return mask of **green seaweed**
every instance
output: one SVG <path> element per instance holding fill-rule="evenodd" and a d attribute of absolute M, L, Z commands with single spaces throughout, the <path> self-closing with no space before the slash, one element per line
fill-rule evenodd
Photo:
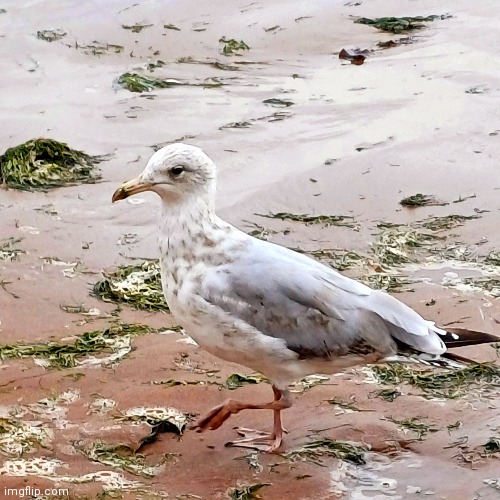
<path fill-rule="evenodd" d="M 281 121 L 293 115 L 289 112 L 283 111 L 277 111 L 270 115 L 263 116 L 258 118 L 254 118 L 244 121 L 237 122 L 233 122 L 223 125 L 218 128 L 221 130 L 231 128 L 241 129 L 244 128 L 250 128 L 256 122 L 265 120 L 270 123 Z"/>
<path fill-rule="evenodd" d="M 486 276 L 481 277 L 469 277 L 461 278 L 460 282 L 466 285 L 469 285 L 475 289 L 483 292 L 495 298 L 500 297 L 500 279 Z"/>
<path fill-rule="evenodd" d="M 451 215 L 436 217 L 431 217 L 418 222 L 414 224 L 415 227 L 419 227 L 427 229 L 433 231 L 442 231 L 451 229 L 463 225 L 466 221 L 481 218 L 481 216 L 477 215 L 468 216 L 458 215 L 453 214 Z"/>
<path fill-rule="evenodd" d="M 377 397 L 386 401 L 392 402 L 397 398 L 403 394 L 399 391 L 395 389 L 382 389 L 376 393 L 376 397 Z"/>
<path fill-rule="evenodd" d="M 378 234 L 376 239 L 372 245 L 372 250 L 381 265 L 390 266 L 395 266 L 413 261 L 412 252 L 417 248 L 431 245 L 437 240 L 443 239 L 441 237 L 432 233 L 427 233 L 415 228 L 405 226 L 387 229 Z"/>
<path fill-rule="evenodd" d="M 485 261 L 486 264 L 496 266 L 500 266 L 500 251 L 491 251 L 486 258 Z"/>
<path fill-rule="evenodd" d="M 122 28 L 128 30 L 132 31 L 134 33 L 140 33 L 142 30 L 153 26 L 153 24 L 141 24 L 137 23 L 133 25 L 122 25 Z"/>
<path fill-rule="evenodd" d="M 177 31 L 181 31 L 182 30 L 173 24 L 169 23 L 170 24 L 164 24 L 163 27 L 164 29 L 168 29 Z"/>
<path fill-rule="evenodd" d="M 320 385 L 330 380 L 330 377 L 326 375 L 309 375 L 293 383 L 290 387 L 291 392 L 297 393 L 301 393 L 307 391 L 315 386 Z"/>
<path fill-rule="evenodd" d="M 322 224 L 326 226 L 342 226 L 354 228 L 358 227 L 355 221 L 354 217 L 341 215 L 325 215 L 313 216 L 306 214 L 295 214 L 283 212 L 278 212 L 280 213 L 260 214 L 256 213 L 255 215 L 266 218 L 279 219 L 285 221 L 303 222 L 307 225 L 312 224 Z"/>
<path fill-rule="evenodd" d="M 240 486 L 229 491 L 228 494 L 229 498 L 233 500 L 257 500 L 262 498 L 258 492 L 261 488 L 266 486 L 270 486 L 270 483 L 259 483 L 257 484 Z"/>
<path fill-rule="evenodd" d="M 270 98 L 263 101 L 261 101 L 265 104 L 275 107 L 283 108 L 284 107 L 289 107 L 295 104 L 294 102 L 288 99 L 274 98 Z"/>
<path fill-rule="evenodd" d="M 252 124 L 250 122 L 246 121 L 241 121 L 243 122 L 232 122 L 227 124 L 220 127 L 218 128 L 221 130 L 229 128 L 235 128 L 239 129 L 246 128 L 250 128 Z"/>
<path fill-rule="evenodd" d="M 336 269 L 340 271 L 357 267 L 361 266 L 365 264 L 367 260 L 367 258 L 353 251 L 343 251 L 333 259 L 332 266 Z"/>
<path fill-rule="evenodd" d="M 106 42 L 102 42 L 94 40 L 93 42 L 87 45 L 81 45 L 76 42 L 74 47 L 77 49 L 81 49 L 85 54 L 90 55 L 97 55 L 97 56 L 109 54 L 118 54 L 124 51 L 124 46 L 116 44 L 111 44 Z"/>
<path fill-rule="evenodd" d="M 269 381 L 266 378 L 259 374 L 244 375 L 235 373 L 227 377 L 225 384 L 225 387 L 230 390 L 233 390 L 241 387 L 246 384 L 256 384 Z"/>
<path fill-rule="evenodd" d="M 118 85 L 131 92 L 149 92 L 157 88 L 169 88 L 181 86 L 200 86 L 206 88 L 215 88 L 223 85 L 220 81 L 214 78 L 208 79 L 201 83 L 191 83 L 173 79 L 165 79 L 142 75 L 135 73 L 130 73 L 128 72 L 121 75 L 117 80 Z"/>
<path fill-rule="evenodd" d="M 151 72 L 153 72 L 156 68 L 160 68 L 166 65 L 166 63 L 165 62 L 161 60 L 157 60 L 156 62 L 150 62 L 146 64 L 146 69 Z"/>
<path fill-rule="evenodd" d="M 218 61 L 203 61 L 197 60 L 189 56 L 188 57 L 183 57 L 179 58 L 176 62 L 180 64 L 196 64 L 207 65 L 212 67 L 216 69 L 227 71 L 238 71 L 241 69 L 237 66 L 222 63 Z"/>
<path fill-rule="evenodd" d="M 219 42 L 224 44 L 222 49 L 222 53 L 227 56 L 236 54 L 237 55 L 241 55 L 237 52 L 243 51 L 247 51 L 251 48 L 242 40 L 238 41 L 234 39 L 227 39 L 224 37 L 219 38 Z"/>
<path fill-rule="evenodd" d="M 310 256 L 315 259 L 327 261 L 334 269 L 341 271 L 362 266 L 368 262 L 368 258 L 357 253 L 358 252 L 339 249 L 327 249 L 305 250 L 298 247 L 290 248 L 290 249 Z"/>
<path fill-rule="evenodd" d="M 403 419 L 399 420 L 391 418 L 386 419 L 400 426 L 403 430 L 407 430 L 413 432 L 417 434 L 417 440 L 422 440 L 430 433 L 434 433 L 440 430 L 424 422 L 418 417 L 410 417 L 412 418 Z"/>
<path fill-rule="evenodd" d="M 13 237 L 9 237 L 0 241 L 0 260 L 6 260 L 10 261 L 17 260 L 20 254 L 27 253 L 15 246 L 23 240 L 17 239 Z"/>
<path fill-rule="evenodd" d="M 455 430 L 457 430 L 461 428 L 463 424 L 461 421 L 456 421 L 456 422 L 448 424 L 446 425 L 449 434 L 451 435 L 451 432 Z"/>
<path fill-rule="evenodd" d="M 168 306 L 165 301 L 162 289 L 161 280 L 161 272 L 158 260 L 148 260 L 138 264 L 119 267 L 116 271 L 104 274 L 104 278 L 96 283 L 93 288 L 93 294 L 97 297 L 106 302 L 123 303 L 127 304 L 137 309 L 149 310 L 168 311 Z"/>
<path fill-rule="evenodd" d="M 133 408 L 119 414 L 118 416 L 114 417 L 116 420 L 134 422 L 145 423 L 150 426 L 155 427 L 160 425 L 169 426 L 172 432 L 181 435 L 188 421 L 187 415 L 180 412 L 174 408 L 169 408 L 161 407 L 155 408 L 141 407 L 139 408 Z"/>
<path fill-rule="evenodd" d="M 250 234 L 249 235 L 262 240 L 267 241 L 267 240 L 269 236 L 277 233 L 277 231 L 272 230 L 258 224 L 252 222 L 248 222 L 248 227 L 251 227 L 255 229 L 253 229 L 246 234 Z"/>
<path fill-rule="evenodd" d="M 362 465 L 366 464 L 365 455 L 369 448 L 364 445 L 348 442 L 339 441 L 328 438 L 322 438 L 308 443 L 297 449 L 286 454 L 285 457 L 293 461 L 300 460 L 306 458 L 321 466 L 321 459 L 326 456 L 350 462 L 358 465 Z"/>
<path fill-rule="evenodd" d="M 331 261 L 331 266 L 340 271 L 365 265 L 367 258 L 353 251 L 348 251 L 340 250 L 342 251 L 328 250 L 314 250 L 306 253 L 315 258 L 322 259 L 327 259 Z"/>
<path fill-rule="evenodd" d="M 60 309 L 67 313 L 74 314 L 92 315 L 92 310 L 88 308 L 85 307 L 84 304 L 73 305 L 71 304 L 60 304 Z"/>
<path fill-rule="evenodd" d="M 52 438 L 50 430 L 43 425 L 20 420 L 16 418 L 0 417 L 0 454 L 16 457 L 21 457 L 40 448 L 49 449 Z"/>
<path fill-rule="evenodd" d="M 490 456 L 495 454 L 500 453 L 500 437 L 492 437 L 483 445 L 486 455 Z"/>
<path fill-rule="evenodd" d="M 58 187 L 70 184 L 89 183 L 94 183 L 102 177 L 94 170 L 94 165 L 105 159 L 101 156 L 91 156 L 81 151 L 70 148 L 67 144 L 50 139 L 40 138 L 30 140 L 23 144 L 7 149 L 4 154 L 0 156 L 0 182 L 10 187 L 23 190 L 38 190 Z"/>
<path fill-rule="evenodd" d="M 50 29 L 48 30 L 43 30 L 37 31 L 37 38 L 48 42 L 58 41 L 68 34 L 68 33 L 61 29 Z"/>
<path fill-rule="evenodd" d="M 170 88 L 176 86 L 184 85 L 184 83 L 177 80 L 167 80 L 150 76 L 141 75 L 136 73 L 130 73 L 128 72 L 123 74 L 118 78 L 117 83 L 130 92 L 149 92 L 157 88 Z"/>
<path fill-rule="evenodd" d="M 275 25 L 273 26 L 268 28 L 264 28 L 264 31 L 267 32 L 274 33 L 283 29 L 279 25 Z"/>
<path fill-rule="evenodd" d="M 432 206 L 443 206 L 449 204 L 444 202 L 438 202 L 435 197 L 436 196 L 430 195 L 426 195 L 419 193 L 405 198 L 403 198 L 399 203 L 403 206 L 413 207 Z"/>
<path fill-rule="evenodd" d="M 175 408 L 167 407 L 157 407 L 153 408 L 143 407 L 138 407 L 127 410 L 114 417 L 116 420 L 143 423 L 147 424 L 150 428 L 149 434 L 142 438 L 139 447 L 134 451 L 137 453 L 145 446 L 154 442 L 158 439 L 160 433 L 172 432 L 178 435 L 182 434 L 189 419 L 189 415 L 181 412 Z"/>
<path fill-rule="evenodd" d="M 81 449 L 82 453 L 90 460 L 104 465 L 111 466 L 130 473 L 134 475 L 150 478 L 154 477 L 159 471 L 161 464 L 151 466 L 145 463 L 145 456 L 134 451 L 130 446 L 123 444 L 114 445 L 99 441 L 87 449 Z"/>
<path fill-rule="evenodd" d="M 132 337 L 157 331 L 152 328 L 144 325 L 120 323 L 115 323 L 102 330 L 90 331 L 77 336 L 73 343 L 58 341 L 51 341 L 42 343 L 22 344 L 0 344 L 0 360 L 29 357 L 41 358 L 47 361 L 50 368 L 62 369 L 76 367 L 81 360 L 92 354 L 114 352 L 117 340 L 126 337 Z"/>
<path fill-rule="evenodd" d="M 360 409 L 356 407 L 353 403 L 347 402 L 339 398 L 328 399 L 327 401 L 329 404 L 337 406 L 342 409 L 345 410 L 349 410 L 353 412 L 358 412 L 361 410 Z"/>
<path fill-rule="evenodd" d="M 164 380 L 155 380 L 150 383 L 153 385 L 160 385 L 168 388 L 177 386 L 200 385 L 218 385 L 220 386 L 223 385 L 215 381 L 201 380 L 185 380 L 168 379 Z"/>
<path fill-rule="evenodd" d="M 398 275 L 383 271 L 379 271 L 372 274 L 368 274 L 361 277 L 360 281 L 374 289 L 387 291 L 392 293 L 407 292 L 412 292 L 415 290 L 407 285 L 415 284 L 412 279 L 405 276 Z"/>
<path fill-rule="evenodd" d="M 411 44 L 415 42 L 415 40 L 413 37 L 409 36 L 410 37 L 403 37 L 398 39 L 382 41 L 377 42 L 377 46 L 381 48 L 382 49 L 386 49 L 400 46 L 401 45 L 407 45 Z"/>
<path fill-rule="evenodd" d="M 489 91 L 489 89 L 483 86 L 473 86 L 466 90 L 465 93 L 470 94 L 478 94 L 480 95 L 485 93 Z"/>
<path fill-rule="evenodd" d="M 438 371 L 418 370 L 413 370 L 406 365 L 398 363 L 392 363 L 384 365 L 375 365 L 370 368 L 381 385 L 394 385 L 405 383 L 418 388 L 423 392 L 423 396 L 427 398 L 435 398 L 456 399 L 469 395 L 474 388 L 480 390 L 481 394 L 486 395 L 493 393 L 500 388 L 500 367 L 490 363 L 474 363 L 462 368 L 451 368 Z"/>
<path fill-rule="evenodd" d="M 425 22 L 432 22 L 439 19 L 445 19 L 450 16 L 442 15 L 431 15 L 426 17 L 419 16 L 413 17 L 385 17 L 372 19 L 363 17 L 354 21 L 355 23 L 369 25 L 374 27 L 382 31 L 398 34 L 404 32 L 419 30 L 426 27 Z"/>
<path fill-rule="evenodd" d="M 38 208 L 34 208 L 33 210 L 50 216 L 55 219 L 60 220 L 60 217 L 58 217 L 58 213 L 53 204 L 49 203 L 50 204 L 45 204 Z"/>
<path fill-rule="evenodd" d="M 468 220 L 479 218 L 478 215 L 467 216 L 455 215 L 448 215 L 439 217 L 432 217 L 407 225 L 384 222 L 377 223 L 377 228 L 382 229 L 377 235 L 371 246 L 371 250 L 374 255 L 374 265 L 370 265 L 376 272 L 360 277 L 361 281 L 374 288 L 394 292 L 403 291 L 412 291 L 412 288 L 403 288 L 407 285 L 412 285 L 415 281 L 410 277 L 402 275 L 397 272 L 398 267 L 406 264 L 418 262 L 422 255 L 428 256 L 437 255 L 439 259 L 467 260 L 468 250 L 462 246 L 453 245 L 443 248 L 435 245 L 447 237 L 439 233 L 464 224 Z M 478 282 L 478 288 L 491 288 L 496 293 L 495 283 Z"/>
<path fill-rule="evenodd" d="M 474 465 L 479 462 L 486 460 L 492 457 L 497 459 L 500 452 L 500 437 L 496 436 L 492 436 L 485 444 L 472 448 L 466 445 L 467 440 L 456 442 L 459 446 L 459 450 L 455 457 L 459 458 L 462 462 Z"/>

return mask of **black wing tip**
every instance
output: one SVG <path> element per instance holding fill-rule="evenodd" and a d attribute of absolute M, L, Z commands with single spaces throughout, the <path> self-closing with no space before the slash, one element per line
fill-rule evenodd
<path fill-rule="evenodd" d="M 446 335 L 440 335 L 440 337 L 448 348 L 456 347 L 460 347 L 490 343 L 500 342 L 500 337 L 498 336 L 483 332 L 461 328 L 446 328 Z"/>

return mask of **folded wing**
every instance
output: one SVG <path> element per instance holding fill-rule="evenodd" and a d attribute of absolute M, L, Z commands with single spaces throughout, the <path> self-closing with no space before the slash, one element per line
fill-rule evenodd
<path fill-rule="evenodd" d="M 386 356 L 394 354 L 401 343 L 419 351 L 431 354 L 441 354 L 447 349 L 439 337 L 443 331 L 401 302 L 386 293 L 374 290 L 341 274 L 306 256 L 267 242 L 252 239 L 252 244 L 235 260 L 211 270 L 206 278 L 200 291 L 205 300 L 253 326 L 266 335 L 284 339 L 288 348 L 303 357 L 315 357 L 324 358 L 340 356 L 355 352 L 378 352 Z"/>

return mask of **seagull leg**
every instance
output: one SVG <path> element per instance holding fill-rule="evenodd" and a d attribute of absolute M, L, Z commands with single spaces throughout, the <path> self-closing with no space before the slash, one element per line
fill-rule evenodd
<path fill-rule="evenodd" d="M 273 433 L 277 433 L 278 427 L 281 431 L 281 433 L 289 433 L 282 425 L 281 418 L 281 410 L 274 410 L 274 422 Z M 283 396 L 283 392 L 278 389 L 273 385 L 272 387 L 274 395 L 274 400 L 279 401 Z M 293 401 L 289 392 L 290 391 L 285 391 L 290 401 L 290 407 L 293 403 Z"/>
<path fill-rule="evenodd" d="M 231 415 L 246 409 L 272 409 L 274 413 L 274 422 L 273 431 L 271 434 L 260 431 L 255 431 L 251 429 L 237 428 L 236 431 L 245 438 L 228 443 L 227 446 L 235 446 L 259 449 L 263 451 L 272 452 L 276 451 L 281 444 L 284 430 L 282 426 L 281 417 L 281 411 L 292 406 L 293 402 L 290 392 L 286 390 L 280 390 L 273 385 L 274 401 L 270 403 L 260 404 L 249 404 L 236 401 L 230 399 L 211 410 L 208 414 L 197 421 L 194 427 L 199 432 L 209 429 L 214 430 L 220 427 Z"/>

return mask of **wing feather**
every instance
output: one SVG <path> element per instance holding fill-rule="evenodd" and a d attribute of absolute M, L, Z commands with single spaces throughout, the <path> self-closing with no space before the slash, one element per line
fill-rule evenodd
<path fill-rule="evenodd" d="M 375 350 L 390 356 L 396 348 L 396 339 L 420 351 L 439 355 L 447 349 L 437 334 L 442 332 L 431 322 L 425 320 L 411 308 L 384 292 L 373 290 L 363 284 L 342 275 L 330 268 L 306 256 L 282 247 L 258 240 L 238 259 L 213 269 L 204 280 L 201 293 L 207 301 L 247 322 L 265 334 L 285 340 L 289 349 L 320 357 L 339 356 L 349 353 L 354 346 L 366 343 Z"/>

